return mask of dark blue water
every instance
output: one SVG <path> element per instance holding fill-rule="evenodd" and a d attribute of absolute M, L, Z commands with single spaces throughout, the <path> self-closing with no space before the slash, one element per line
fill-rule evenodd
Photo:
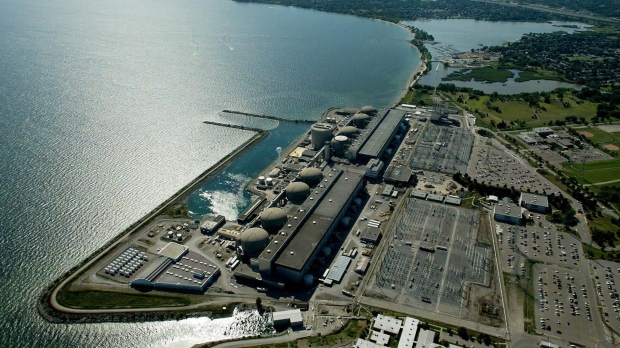
<path fill-rule="evenodd" d="M 257 331 L 260 325 L 234 328 L 237 318 L 213 321 L 205 318 L 166 323 L 54 325 L 45 322 L 36 314 L 35 303 L 41 288 L 73 266 L 253 135 L 249 132 L 204 125 L 202 120 L 222 121 L 219 110 L 231 109 L 290 118 L 317 118 L 330 106 L 361 105 L 387 106 L 395 102 L 419 60 L 415 51 L 407 42 L 410 34 L 401 28 L 381 22 L 291 8 L 241 4 L 222 0 L 126 1 L 18 1 L 0 0 L 0 279 L 0 341 L 3 347 L 112 347 L 187 346 L 193 343 L 223 338 L 225 330 L 236 336 Z M 306 129 L 302 126 L 282 123 L 267 140 L 227 168 L 224 174 L 192 196 L 190 207 L 198 213 L 211 210 L 232 213 L 242 202 L 226 206 L 211 197 L 231 192 L 235 198 L 244 183 L 275 157 L 274 146 L 283 146 Z"/>

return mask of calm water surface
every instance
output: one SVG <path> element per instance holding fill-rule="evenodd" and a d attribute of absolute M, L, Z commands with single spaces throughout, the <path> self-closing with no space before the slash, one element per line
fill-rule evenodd
<path fill-rule="evenodd" d="M 450 19 L 446 20 L 406 21 L 402 23 L 413 26 L 424 30 L 433 35 L 437 44 L 433 45 L 426 45 L 434 58 L 443 55 L 440 50 L 447 47 L 451 47 L 460 52 L 468 51 L 486 46 L 502 45 L 506 42 L 518 41 L 524 34 L 535 33 L 547 33 L 559 31 L 570 33 L 580 30 L 586 30 L 588 25 L 576 22 L 556 22 L 546 23 L 524 22 L 497 22 L 479 21 L 471 19 Z M 535 80 L 524 82 L 514 82 L 514 79 L 509 79 L 505 86 L 501 83 L 487 83 L 472 81 L 448 81 L 459 87 L 469 87 L 489 93 L 496 91 L 501 94 L 517 94 L 522 92 L 549 91 L 562 87 L 569 88 L 581 88 L 581 86 L 557 81 Z M 434 86 L 436 77 L 440 82 L 443 77 L 461 69 L 446 68 L 440 63 L 433 63 L 432 71 L 420 79 L 421 84 Z M 570 28 L 560 27 L 564 25 L 577 26 L 577 28 Z M 435 72 L 436 65 L 439 65 L 439 71 Z"/>
<path fill-rule="evenodd" d="M 0 1 L 0 201 L 0 293 L 0 341 L 3 347 L 145 347 L 178 346 L 263 331 L 265 325 L 250 312 L 215 322 L 206 318 L 163 323 L 58 325 L 47 324 L 36 314 L 35 303 L 41 288 L 102 245 L 253 135 L 249 132 L 204 125 L 202 120 L 227 121 L 218 112 L 224 108 L 291 118 L 318 118 L 328 107 L 374 105 L 381 108 L 394 103 L 420 58 L 408 43 L 409 33 L 401 28 L 381 22 L 290 8 L 242 4 L 221 0 L 188 1 L 135 0 L 87 1 Z M 232 217 L 244 203 L 238 196 L 243 185 L 276 156 L 274 146 L 285 146 L 308 127 L 281 123 L 264 125 L 274 130 L 271 136 L 229 167 L 219 177 L 191 197 L 190 209 L 197 214 L 215 210 Z"/>

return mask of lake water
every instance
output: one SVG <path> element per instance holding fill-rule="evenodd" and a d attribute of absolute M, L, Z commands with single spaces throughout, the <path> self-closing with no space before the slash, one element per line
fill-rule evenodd
<path fill-rule="evenodd" d="M 448 47 L 460 52 L 468 51 L 486 46 L 502 45 L 506 42 L 518 41 L 524 34 L 535 33 L 546 33 L 561 31 L 572 33 L 578 30 L 587 30 L 588 25 L 576 22 L 556 22 L 546 23 L 524 22 L 497 22 L 479 21 L 471 19 L 450 19 L 446 20 L 412 21 L 404 21 L 403 24 L 413 26 L 424 30 L 433 35 L 437 44 L 433 45 L 429 44 L 425 45 L 434 57 L 442 56 L 441 49 Z M 514 82 L 512 78 L 507 82 L 505 87 L 502 83 L 488 83 L 472 81 L 468 82 L 462 81 L 448 81 L 459 87 L 469 87 L 489 93 L 496 91 L 501 94 L 517 94 L 522 92 L 549 91 L 562 87 L 578 89 L 582 86 L 557 81 L 537 80 L 522 82 Z M 437 77 L 440 80 L 451 73 L 461 69 L 445 68 L 442 63 L 432 63 L 432 71 L 420 79 L 418 83 L 434 86 Z M 564 25 L 577 26 L 577 28 L 570 28 L 560 27 Z M 439 65 L 439 71 L 435 72 L 436 65 Z"/>
<path fill-rule="evenodd" d="M 135 0 L 86 2 L 73 0 L 55 1 L 0 1 L 0 145 L 0 270 L 0 341 L 4 347 L 140 347 L 185 346 L 195 343 L 263 331 L 262 322 L 244 326 L 252 312 L 217 321 L 204 318 L 162 323 L 53 325 L 41 320 L 34 306 L 41 289 L 252 136 L 251 132 L 206 125 L 201 121 L 229 121 L 218 114 L 223 108 L 290 118 L 318 118 L 328 107 L 372 105 L 385 108 L 396 101 L 420 58 L 409 44 L 410 35 L 406 30 L 383 22 L 292 8 L 238 3 L 221 0 L 189 1 Z M 232 218 L 248 198 L 237 198 L 243 185 L 276 156 L 275 146 L 285 146 L 308 126 L 280 123 L 269 137 L 228 167 L 222 174 L 190 197 L 190 209 L 197 214 L 212 211 L 221 212 Z"/>

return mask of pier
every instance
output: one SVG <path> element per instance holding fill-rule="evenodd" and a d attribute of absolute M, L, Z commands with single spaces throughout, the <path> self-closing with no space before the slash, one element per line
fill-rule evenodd
<path fill-rule="evenodd" d="M 284 122 L 297 123 L 315 123 L 316 121 L 317 120 L 293 119 L 294 120 L 272 116 L 255 114 L 242 112 L 241 111 L 227 110 L 222 110 L 222 113 L 226 113 L 230 114 L 246 116 L 250 117 L 254 117 L 273 120 Z"/>
<path fill-rule="evenodd" d="M 228 124 L 210 121 L 204 121 L 202 122 L 209 125 L 213 125 L 225 127 L 238 129 L 251 131 L 261 133 L 261 132 L 265 132 L 267 131 L 259 128 L 257 128 L 244 126 L 240 125 Z"/>

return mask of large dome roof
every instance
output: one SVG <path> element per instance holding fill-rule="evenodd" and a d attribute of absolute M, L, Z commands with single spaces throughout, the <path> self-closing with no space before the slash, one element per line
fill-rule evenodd
<path fill-rule="evenodd" d="M 359 130 L 355 127 L 351 126 L 347 126 L 340 129 L 339 134 L 340 135 L 344 135 L 350 137 L 353 135 L 358 134 L 359 132 Z"/>
<path fill-rule="evenodd" d="M 291 201 L 303 201 L 307 198 L 310 193 L 310 187 L 306 183 L 300 182 L 293 182 L 287 186 L 286 190 L 286 194 L 287 198 Z"/>
<path fill-rule="evenodd" d="M 375 114 L 377 111 L 377 109 L 371 106 L 365 106 L 360 109 L 361 114 L 362 113 L 369 114 Z"/>
<path fill-rule="evenodd" d="M 304 168 L 300 173 L 300 179 L 305 183 L 311 186 L 313 186 L 319 183 L 322 179 L 323 175 L 320 169 L 313 167 L 307 167 L 309 168 Z"/>
<path fill-rule="evenodd" d="M 241 233 L 239 240 L 243 249 L 245 253 L 260 253 L 269 243 L 269 235 L 267 231 L 261 228 L 249 228 Z"/>
<path fill-rule="evenodd" d="M 364 128 L 366 124 L 370 119 L 370 116 L 364 113 L 356 113 L 352 118 L 352 120 L 355 126 L 359 128 Z"/>
<path fill-rule="evenodd" d="M 280 229 L 286 224 L 287 218 L 285 211 L 281 209 L 276 207 L 272 207 L 267 209 L 261 213 L 260 217 L 261 221 L 261 224 L 267 231 L 276 232 Z"/>

